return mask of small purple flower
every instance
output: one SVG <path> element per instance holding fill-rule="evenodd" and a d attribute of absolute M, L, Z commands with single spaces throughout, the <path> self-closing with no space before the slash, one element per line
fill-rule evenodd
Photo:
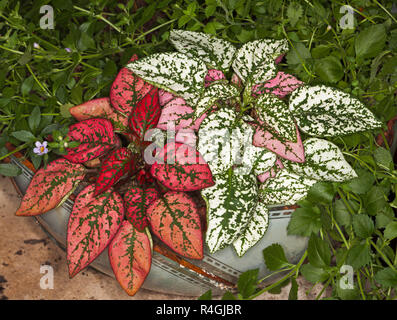
<path fill-rule="evenodd" d="M 35 42 L 33 43 L 33 47 L 37 49 L 40 48 L 39 44 Z"/>
<path fill-rule="evenodd" d="M 48 141 L 44 141 L 42 144 L 40 141 L 36 141 L 35 146 L 37 147 L 33 149 L 33 152 L 38 155 L 40 155 L 40 156 L 45 154 L 48 153 L 47 142 Z"/>
<path fill-rule="evenodd" d="M 71 52 L 73 51 L 69 48 L 65 48 L 66 51 L 70 53 Z"/>

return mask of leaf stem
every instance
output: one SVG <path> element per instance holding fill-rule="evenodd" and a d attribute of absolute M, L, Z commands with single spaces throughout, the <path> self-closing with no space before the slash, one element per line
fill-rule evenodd
<path fill-rule="evenodd" d="M 0 156 L 0 161 L 6 158 L 23 149 L 27 147 L 28 145 L 28 143 L 24 143 L 24 144 L 18 146 L 13 150 L 7 154 L 1 157 Z"/>
<path fill-rule="evenodd" d="M 377 246 L 373 241 L 371 238 L 370 243 L 376 250 L 380 255 L 382 258 L 390 268 L 396 272 L 397 272 L 396 268 L 393 265 L 390 261 L 384 254 Z"/>

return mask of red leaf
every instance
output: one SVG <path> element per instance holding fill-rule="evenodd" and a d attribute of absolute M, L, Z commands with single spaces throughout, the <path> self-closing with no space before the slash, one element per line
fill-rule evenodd
<path fill-rule="evenodd" d="M 154 181 L 153 177 L 152 176 L 149 171 L 144 170 L 146 169 L 142 169 L 137 173 L 136 180 L 137 180 L 139 184 L 143 186 L 152 184 Z"/>
<path fill-rule="evenodd" d="M 79 105 L 73 107 L 69 109 L 70 113 L 76 120 L 81 121 L 94 118 L 104 118 L 110 120 L 115 128 L 119 129 L 121 131 L 126 131 L 128 127 L 128 118 L 116 112 L 112 107 L 110 103 L 110 99 L 106 97 L 107 98 L 100 98 L 91 100 Z"/>
<path fill-rule="evenodd" d="M 140 100 L 150 91 L 153 86 L 147 83 L 142 79 L 138 77 L 130 70 L 126 68 L 122 68 L 118 74 L 111 87 L 110 92 L 110 100 L 113 107 L 117 110 L 123 113 L 128 117 L 133 109 Z M 138 59 L 139 58 L 135 55 L 131 58 L 130 62 Z"/>
<path fill-rule="evenodd" d="M 68 160 L 74 163 L 82 163 L 93 159 L 103 155 L 113 147 L 117 141 L 114 133 L 112 124 L 109 120 L 96 118 L 94 119 L 88 119 L 72 125 L 69 128 L 68 136 L 71 141 L 77 141 L 81 144 L 75 148 L 66 148 L 68 154 L 63 156 Z"/>
<path fill-rule="evenodd" d="M 147 188 L 147 189 L 136 186 L 128 189 L 124 196 L 125 205 L 126 211 L 126 217 L 138 231 L 142 231 L 146 227 L 148 226 L 147 214 L 146 214 L 148 206 L 159 197 L 157 190 L 153 188 Z"/>
<path fill-rule="evenodd" d="M 78 272 L 86 267 L 105 249 L 117 232 L 122 222 L 124 215 L 124 210 L 123 201 L 120 195 L 112 189 L 96 197 L 94 195 L 95 185 L 92 184 L 83 189 L 76 198 L 74 206 L 69 218 L 67 236 L 67 258 L 70 278 L 75 276 Z"/>
<path fill-rule="evenodd" d="M 109 189 L 125 174 L 133 167 L 132 153 L 129 149 L 125 148 L 121 148 L 111 152 L 109 156 L 105 159 L 101 168 L 98 178 L 96 182 L 96 186 L 94 196 L 95 196 Z"/>
<path fill-rule="evenodd" d="M 153 87 L 147 95 L 140 101 L 138 103 L 132 112 L 129 121 L 129 125 L 131 130 L 136 133 L 138 137 L 143 138 L 145 134 L 145 132 L 151 128 L 154 128 L 157 124 L 160 116 L 161 110 L 159 103 L 158 88 Z"/>
<path fill-rule="evenodd" d="M 172 142 L 165 145 L 159 154 L 159 159 L 162 159 L 153 164 L 151 168 L 151 174 L 170 190 L 181 191 L 191 191 L 205 189 L 215 184 L 209 167 L 201 155 L 197 150 L 186 144 Z"/>
<path fill-rule="evenodd" d="M 139 289 L 141 287 L 149 272 L 151 267 L 151 250 L 150 241 L 148 237 L 145 233 L 137 231 L 128 221 L 123 221 L 122 225 L 110 244 L 108 253 L 111 266 L 118 282 L 128 295 L 133 296 Z"/>
<path fill-rule="evenodd" d="M 186 193 L 180 192 L 168 192 L 161 198 L 151 203 L 147 211 L 148 217 L 153 233 L 172 249 L 177 253 L 185 257 L 193 259 L 203 259 L 203 248 L 202 231 L 199 214 L 195 202 Z"/>
<path fill-rule="evenodd" d="M 19 208 L 16 213 L 17 216 L 32 216 L 44 213 L 56 207 L 68 193 L 72 191 L 74 187 L 85 177 L 85 168 L 79 164 L 74 164 L 62 158 L 49 163 L 46 168 L 39 169 L 31 181 L 23 198 Z"/>

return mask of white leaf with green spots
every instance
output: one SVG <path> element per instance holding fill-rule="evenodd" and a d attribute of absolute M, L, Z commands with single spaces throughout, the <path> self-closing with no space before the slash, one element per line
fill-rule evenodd
<path fill-rule="evenodd" d="M 273 94 L 266 93 L 261 95 L 260 95 L 255 104 L 255 109 L 260 120 L 265 123 L 267 131 L 270 131 L 281 140 L 283 139 L 289 141 L 296 142 L 297 140 L 296 128 L 295 123 L 287 105 Z"/>
<path fill-rule="evenodd" d="M 377 120 L 370 110 L 366 108 L 364 104 L 349 94 L 334 88 L 322 85 L 310 86 L 306 85 L 294 90 L 291 95 L 289 102 L 289 108 L 299 127 L 302 131 L 310 135 L 320 137 L 328 137 L 346 135 L 373 129 L 380 128 L 383 124 Z"/>
<path fill-rule="evenodd" d="M 207 211 L 208 227 L 206 233 L 206 242 L 211 253 L 213 253 L 225 247 L 230 244 L 241 234 L 249 220 L 257 202 L 257 188 L 256 177 L 253 175 L 238 175 L 233 172 L 231 167 L 227 172 L 214 176 L 215 182 L 214 186 L 201 190 L 201 194 L 206 201 L 207 205 Z"/>
<path fill-rule="evenodd" d="M 204 79 L 207 73 L 207 69 L 204 62 L 196 58 L 190 57 L 182 53 L 173 52 L 171 53 L 162 53 L 154 54 L 144 58 L 135 61 L 128 64 L 127 68 L 131 70 L 137 75 L 146 81 L 169 92 L 182 97 L 191 105 L 195 105 L 198 101 L 204 88 Z"/>
<path fill-rule="evenodd" d="M 238 256 L 242 256 L 262 238 L 266 232 L 268 228 L 269 222 L 269 211 L 265 204 L 261 202 L 259 202 L 256 207 L 253 211 L 252 215 L 245 229 L 239 237 L 233 243 L 234 248 Z"/>
<path fill-rule="evenodd" d="M 290 172 L 286 170 L 280 170 L 274 178 L 269 178 L 265 183 L 260 186 L 259 194 L 265 204 L 269 205 L 274 204 L 292 205 L 306 197 L 309 190 L 311 186 L 317 182 L 316 180 L 307 178 Z"/>
<path fill-rule="evenodd" d="M 194 116 L 194 120 L 199 118 L 206 112 L 214 105 L 216 101 L 221 100 L 226 100 L 234 97 L 238 97 L 239 93 L 236 87 L 222 81 L 220 81 L 211 85 L 205 89 L 200 99 L 194 109 L 195 109 Z"/>
<path fill-rule="evenodd" d="M 226 171 L 234 165 L 236 151 L 232 149 L 231 141 L 230 142 L 235 120 L 236 120 L 236 114 L 234 110 L 226 108 L 224 108 L 212 113 L 202 121 L 198 134 L 199 141 L 198 146 L 198 150 L 209 166 L 213 175 L 224 173 Z"/>
<path fill-rule="evenodd" d="M 240 174 L 248 174 L 252 172 L 256 176 L 271 169 L 274 165 L 277 159 L 276 155 L 265 148 L 257 147 L 252 144 L 254 131 L 251 125 L 244 122 L 241 122 L 240 126 L 234 129 L 231 139 L 232 150 L 240 151 L 235 155 L 237 167 L 234 170 Z"/>
<path fill-rule="evenodd" d="M 225 40 L 217 38 L 211 35 L 200 32 L 187 31 L 181 30 L 171 30 L 169 40 L 179 52 L 183 53 L 191 57 L 198 57 L 204 61 L 208 66 L 210 68 L 216 69 L 224 71 L 228 71 L 234 56 L 236 49 L 231 43 Z"/>
<path fill-rule="evenodd" d="M 236 56 L 232 64 L 234 70 L 244 83 L 250 82 L 253 86 L 253 84 L 263 83 L 276 76 L 276 66 L 274 61 L 277 56 L 288 51 L 288 44 L 287 40 L 261 39 L 263 40 L 256 40 L 245 44 L 237 51 Z"/>
<path fill-rule="evenodd" d="M 334 144 L 326 140 L 317 138 L 311 138 L 304 141 L 303 144 L 305 152 L 305 163 L 298 163 L 289 161 L 285 161 L 284 164 L 289 170 L 297 174 L 301 175 L 320 181 L 325 181 L 342 182 L 357 177 L 356 173 L 350 165 L 345 159 L 341 150 Z"/>

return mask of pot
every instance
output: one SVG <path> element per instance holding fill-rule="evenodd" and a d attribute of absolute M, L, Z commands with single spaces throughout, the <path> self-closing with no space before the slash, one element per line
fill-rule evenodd
<path fill-rule="evenodd" d="M 269 227 L 264 237 L 242 257 L 238 257 L 230 246 L 211 255 L 205 247 L 204 252 L 204 258 L 198 261 L 184 258 L 169 249 L 160 242 L 154 241 L 151 271 L 144 282 L 143 288 L 163 293 L 190 296 L 198 296 L 211 289 L 214 295 L 221 295 L 227 290 L 235 290 L 239 275 L 243 272 L 252 269 L 258 268 L 260 279 L 271 273 L 264 264 L 262 250 L 275 242 L 281 244 L 285 251 L 287 259 L 293 263 L 297 263 L 302 256 L 307 246 L 307 238 L 287 235 L 287 227 L 292 213 L 296 207 L 272 206 L 270 210 Z M 63 205 L 39 216 L 34 217 L 48 234 L 61 248 L 65 249 L 68 219 L 74 203 L 69 198 Z M 22 163 L 13 155 L 10 160 L 22 169 L 22 174 L 13 178 L 14 184 L 20 195 L 24 194 L 34 174 L 31 164 L 26 160 Z M 108 257 L 107 249 L 92 262 L 90 266 L 107 275 L 114 277 Z M 275 278 L 270 277 L 264 285 Z M 276 277 L 282 277 L 281 273 Z"/>

